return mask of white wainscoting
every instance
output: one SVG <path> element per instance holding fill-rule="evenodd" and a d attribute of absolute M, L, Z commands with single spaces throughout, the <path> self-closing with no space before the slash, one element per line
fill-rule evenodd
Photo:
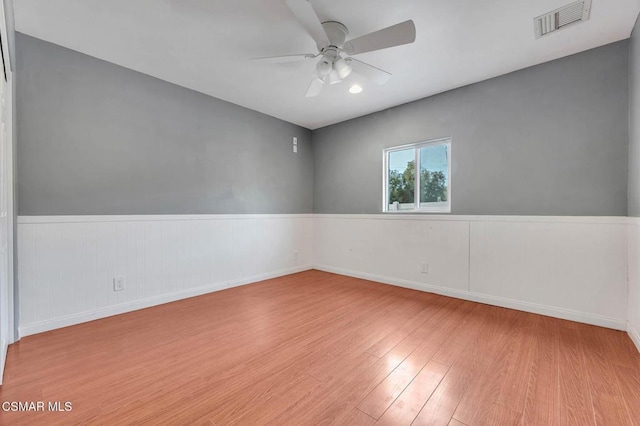
<path fill-rule="evenodd" d="M 640 352 L 640 218 L 629 218 L 628 247 L 628 279 L 629 283 L 628 302 L 628 324 L 627 331 L 629 335 Z"/>
<path fill-rule="evenodd" d="M 314 215 L 314 267 L 318 269 L 530 312 L 623 330 L 627 330 L 627 217 L 545 217 L 405 215 L 390 214 L 386 215 Z M 421 273 L 421 262 L 428 262 L 428 273 Z"/>
<path fill-rule="evenodd" d="M 634 225 L 623 217 L 535 217 L 424 215 L 196 215 L 19 217 L 18 224 L 20 315 L 19 333 L 23 336 L 312 268 L 318 269 L 485 303 L 628 331 L 638 344 L 638 327 L 639 289 L 640 220 Z M 113 292 L 113 278 L 122 276 L 126 281 L 126 291 Z M 421 262 L 427 262 L 427 273 L 421 272 Z M 627 267 L 632 286 L 628 296 Z"/>
<path fill-rule="evenodd" d="M 300 271 L 310 269 L 312 262 L 312 215 L 154 215 L 150 216 L 78 216 L 18 217 L 18 227 L 20 335 L 24 336 L 112 315 Z M 114 277 L 124 277 L 126 290 L 113 292 Z"/>

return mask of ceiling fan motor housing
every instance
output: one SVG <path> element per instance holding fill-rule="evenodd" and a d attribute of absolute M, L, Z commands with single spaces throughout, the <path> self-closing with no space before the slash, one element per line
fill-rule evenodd
<path fill-rule="evenodd" d="M 346 40 L 348 34 L 348 30 L 346 26 L 341 23 L 334 21 L 328 21 L 321 24 L 326 33 L 330 43 L 330 46 L 316 45 L 321 53 L 322 51 L 328 47 L 333 46 L 339 49 L 342 49 Z"/>

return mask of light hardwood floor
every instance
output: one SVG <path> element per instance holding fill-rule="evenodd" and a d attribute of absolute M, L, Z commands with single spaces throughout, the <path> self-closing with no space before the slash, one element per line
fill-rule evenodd
<path fill-rule="evenodd" d="M 625 333 L 316 271 L 309 271 L 24 338 L 9 348 L 4 384 L 0 389 L 0 401 L 71 401 L 72 412 L 0 413 L 1 424 L 216 424 L 294 424 L 503 425 L 528 424 L 617 425 L 640 424 L 640 356 Z"/>

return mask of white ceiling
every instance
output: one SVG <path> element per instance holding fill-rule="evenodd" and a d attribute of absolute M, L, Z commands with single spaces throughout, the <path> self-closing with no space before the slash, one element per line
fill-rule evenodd
<path fill-rule="evenodd" d="M 15 0 L 16 30 L 21 32 L 312 129 L 339 122 L 537 64 L 624 39 L 629 37 L 640 8 L 639 0 L 593 0 L 590 20 L 538 40 L 534 39 L 533 18 L 567 4 L 572 0 L 348 0 L 310 0 L 322 21 L 335 20 L 347 25 L 351 38 L 412 18 L 417 27 L 417 38 L 414 44 L 358 55 L 359 59 L 391 72 L 394 77 L 382 87 L 363 80 L 364 91 L 358 95 L 348 94 L 348 86 L 360 80 L 353 74 L 344 83 L 327 87 L 318 98 L 304 98 L 315 65 L 314 61 L 280 64 L 266 64 L 248 60 L 254 57 L 316 52 L 315 45 L 282 0 Z"/>

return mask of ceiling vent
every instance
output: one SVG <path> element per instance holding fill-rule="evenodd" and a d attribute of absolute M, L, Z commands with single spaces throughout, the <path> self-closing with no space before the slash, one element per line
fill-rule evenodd
<path fill-rule="evenodd" d="M 539 16 L 534 19 L 534 27 L 536 39 L 561 29 L 575 23 L 579 23 L 588 20 L 590 16 L 591 4 L 591 0 L 580 0 L 546 14 Z"/>

